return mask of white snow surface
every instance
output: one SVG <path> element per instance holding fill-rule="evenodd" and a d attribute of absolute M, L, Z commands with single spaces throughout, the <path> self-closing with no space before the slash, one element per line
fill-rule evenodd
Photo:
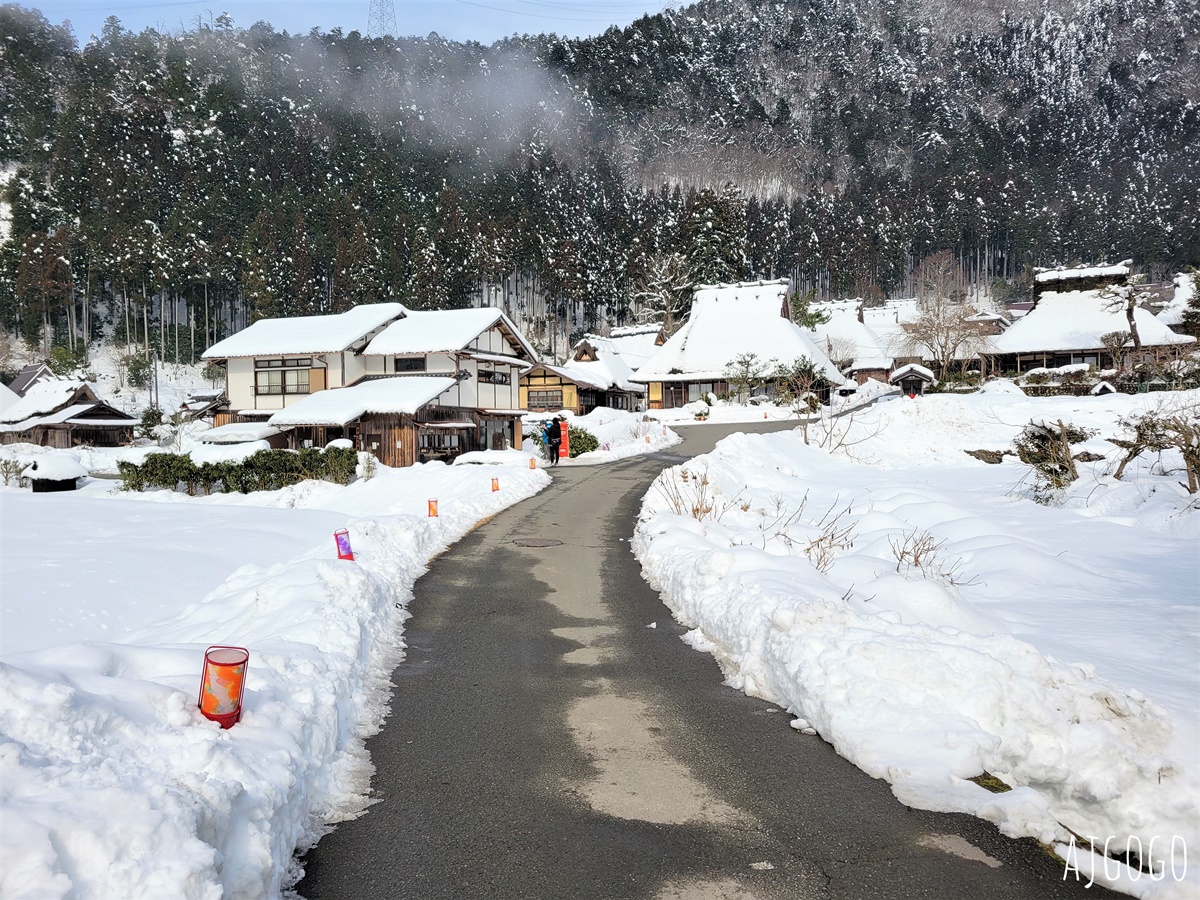
<path fill-rule="evenodd" d="M 46 454 L 28 465 L 21 473 L 22 477 L 63 481 L 86 477 L 89 473 L 75 458 L 66 454 Z"/>
<path fill-rule="evenodd" d="M 484 518 L 548 485 L 546 473 L 515 465 L 503 470 L 500 492 L 490 490 L 495 469 L 432 463 L 395 471 L 379 465 L 377 477 L 345 486 L 308 482 L 277 492 L 192 498 L 177 493 L 121 494 L 110 481 L 88 481 L 78 493 L 34 495 L 14 487 L 0 488 L 0 533 L 4 578 L 0 665 L 0 896 L 49 898 L 168 897 L 172 898 L 281 897 L 299 877 L 294 855 L 311 846 L 330 824 L 358 815 L 367 803 L 371 767 L 362 741 L 381 727 L 391 668 L 404 656 L 403 623 L 413 583 L 430 559 Z M 226 731 L 203 718 L 195 708 L 204 649 L 211 644 L 243 645 L 251 651 L 241 723 Z M 357 561 L 337 561 L 332 531 L 347 526 Z M 8 458 L 44 458 L 57 451 L 17 444 L 3 449 Z M 430 498 L 439 499 L 439 519 L 426 517 Z"/>
<path fill-rule="evenodd" d="M 0 413 L 2 413 L 20 400 L 20 396 L 13 391 L 6 385 L 0 384 Z"/>
<path fill-rule="evenodd" d="M 1128 324 L 1121 299 L 1102 296 L 1100 291 L 1048 292 L 1042 295 L 1034 309 L 1001 334 L 990 338 L 994 351 L 1000 353 L 1098 349 L 1104 347 L 1100 337 L 1111 332 L 1128 331 Z M 1142 344 L 1148 346 L 1195 343 L 1195 338 L 1173 332 L 1150 312 L 1139 307 L 1133 312 Z"/>
<path fill-rule="evenodd" d="M 370 342 L 364 352 L 368 355 L 416 354 L 457 351 L 466 348 L 475 338 L 498 322 L 502 322 L 513 336 L 526 356 L 531 360 L 537 358 L 535 351 L 524 341 L 516 327 L 500 309 L 492 307 L 482 307 L 473 309 L 408 311 L 404 318 L 391 324 Z"/>
<path fill-rule="evenodd" d="M 800 358 L 810 358 L 834 385 L 845 380 L 805 331 L 781 315 L 787 284 L 770 282 L 698 290 L 688 320 L 635 374 L 635 380 L 642 383 L 663 381 L 718 380 L 725 377 L 726 368 L 737 355 L 753 352 L 763 362 L 789 363 Z"/>
<path fill-rule="evenodd" d="M 398 302 L 360 305 L 342 313 L 325 315 L 268 319 L 262 319 L 208 348 L 202 355 L 204 359 L 222 359 L 237 357 L 291 355 L 295 356 L 319 353 L 340 352 L 371 332 L 405 313 L 405 308 Z"/>
<path fill-rule="evenodd" d="M 1071 279 L 1103 277 L 1120 277 L 1129 275 L 1131 260 L 1116 264 L 1066 269 L 1062 268 L 1052 269 L 1036 272 L 1035 281 L 1039 283 L 1049 283 Z"/>
<path fill-rule="evenodd" d="M 1196 710 L 1200 687 L 1200 510 L 1179 483 L 1179 458 L 1140 459 L 1119 483 L 1109 475 L 1120 452 L 1102 438 L 1119 434 L 1117 419 L 1160 402 L 1200 405 L 1200 393 L 1039 399 L 994 390 L 984 394 L 887 399 L 831 426 L 840 453 L 818 447 L 824 429 L 813 423 L 806 446 L 799 431 L 729 437 L 709 454 L 663 473 L 646 496 L 632 545 L 647 578 L 689 632 L 688 642 L 715 655 L 731 685 L 785 707 L 867 773 L 888 780 L 899 799 L 915 807 L 971 813 L 995 822 L 1006 834 L 1065 842 L 1068 829 L 1122 846 L 1131 835 L 1161 853 L 1176 837 L 1200 847 L 1200 724 Z M 1081 448 L 1107 456 L 1105 462 L 1081 463 L 1082 477 L 1053 508 L 1033 502 L 1028 469 L 1011 457 L 991 466 L 964 454 L 967 449 L 1005 449 L 1033 418 L 1058 418 L 1101 431 Z M 1200 883 L 1194 865 L 1185 884 L 1162 879 L 1143 896 L 1195 897 Z M 923 569 L 897 556 L 927 533 L 936 546 Z M 987 771 L 1014 788 L 994 795 L 966 779 Z M 703 491 L 713 511 L 699 520 L 687 512 Z"/>
<path fill-rule="evenodd" d="M 455 384 L 454 377 L 425 375 L 421 376 L 396 376 L 361 382 L 349 387 L 324 390 L 307 396 L 270 416 L 267 423 L 273 427 L 301 425 L 327 425 L 342 426 L 368 413 L 386 414 L 390 413 L 411 415 Z"/>
<path fill-rule="evenodd" d="M 0 412 L 0 423 L 17 423 L 52 412 L 67 403 L 75 393 L 86 385 L 82 380 L 70 378 L 59 378 L 40 381 L 30 387 L 26 394 Z"/>

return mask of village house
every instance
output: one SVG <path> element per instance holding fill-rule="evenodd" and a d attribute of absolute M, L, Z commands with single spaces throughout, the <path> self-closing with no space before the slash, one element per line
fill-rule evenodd
<path fill-rule="evenodd" d="M 256 420 L 267 427 L 251 439 L 279 441 L 284 434 L 289 447 L 322 446 L 339 438 L 372 453 L 389 466 L 404 466 L 431 459 L 451 459 L 464 451 L 521 446 L 519 375 L 535 363 L 536 353 L 503 312 L 493 308 L 410 312 L 398 304 L 375 304 L 332 316 L 263 320 L 205 351 L 204 357 L 227 365 L 227 393 L 232 409 L 227 425 Z"/>
<path fill-rule="evenodd" d="M 0 443 L 7 444 L 25 442 L 62 449 L 80 445 L 117 446 L 132 442 L 137 419 L 101 401 L 91 387 L 83 381 L 53 377 L 26 386 L 24 394 L 19 400 L 0 412 Z"/>
<path fill-rule="evenodd" d="M 1129 331 L 1124 299 L 1129 271 L 1128 262 L 1120 265 L 1040 272 L 1035 275 L 1035 302 L 1032 310 L 1000 335 L 991 338 L 987 352 L 995 372 L 1020 374 L 1036 368 L 1056 368 L 1068 365 L 1092 365 L 1100 369 L 1116 368 L 1118 362 L 1103 340 L 1105 335 Z M 1195 338 L 1175 333 L 1149 310 L 1138 307 L 1132 312 L 1142 347 L 1141 357 L 1135 359 L 1133 339 L 1126 340 L 1122 363 L 1129 367 L 1136 363 L 1167 359 L 1195 345 Z"/>
<path fill-rule="evenodd" d="M 8 386 L 11 391 L 19 396 L 24 396 L 30 387 L 41 381 L 54 380 L 58 378 L 45 362 L 27 364 L 21 368 Z"/>
<path fill-rule="evenodd" d="M 809 335 L 788 319 L 787 280 L 702 286 L 697 289 L 688 321 L 636 372 L 632 380 L 647 385 L 649 409 L 679 408 L 709 393 L 729 394 L 729 364 L 742 354 L 753 354 L 764 364 L 789 364 L 801 358 L 810 359 L 827 381 L 825 396 L 829 385 L 842 385 L 843 377 Z M 768 380 L 765 387 L 768 394 L 773 393 L 774 385 Z"/>
<path fill-rule="evenodd" d="M 261 320 L 208 348 L 201 357 L 225 368 L 228 408 L 214 417 L 214 425 L 251 420 L 263 421 L 275 413 L 311 394 L 330 388 L 343 387 L 354 383 L 367 374 L 363 353 L 370 340 L 405 313 L 404 307 L 396 302 L 360 306 L 339 314 Z"/>
<path fill-rule="evenodd" d="M 641 408 L 645 395 L 645 387 L 632 381 L 633 369 L 616 349 L 616 341 L 589 334 L 575 346 L 571 360 L 563 366 L 538 364 L 524 374 L 520 382 L 522 405 L 532 412 L 556 412 L 567 409 L 578 415 L 586 415 L 599 406 L 622 410 L 636 410 Z"/>

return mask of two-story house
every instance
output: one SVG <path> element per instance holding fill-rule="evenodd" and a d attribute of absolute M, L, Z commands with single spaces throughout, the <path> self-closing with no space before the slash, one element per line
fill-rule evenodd
<path fill-rule="evenodd" d="M 260 421 L 287 434 L 289 447 L 322 446 L 334 439 L 350 439 L 360 449 L 371 451 L 386 465 L 403 466 L 430 459 L 448 459 L 470 450 L 521 446 L 519 374 L 537 361 L 535 352 L 511 321 L 497 308 L 411 312 L 397 303 L 362 306 L 338 315 L 261 321 L 205 351 L 204 358 L 225 363 L 231 422 Z"/>

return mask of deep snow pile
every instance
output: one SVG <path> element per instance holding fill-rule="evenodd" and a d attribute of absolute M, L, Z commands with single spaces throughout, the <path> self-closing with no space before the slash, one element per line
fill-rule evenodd
<path fill-rule="evenodd" d="M 379 469 L 376 477 L 344 487 L 310 481 L 282 491 L 192 499 L 177 493 L 121 494 L 110 482 L 90 480 L 79 493 L 35 496 L 15 488 L 0 489 L 0 543 L 4 548 L 4 646 L 0 682 L 0 897 L 277 897 L 298 877 L 293 856 L 313 844 L 327 825 L 358 813 L 366 802 L 371 768 L 362 741 L 377 730 L 386 709 L 388 674 L 403 654 L 402 626 L 413 583 L 430 559 L 482 519 L 548 485 L 548 475 L 519 466 L 499 468 L 432 464 L 400 470 Z M 242 722 L 224 732 L 195 709 L 203 651 L 210 643 L 248 646 L 250 659 Z M 357 561 L 337 561 L 331 530 L 348 526 Z M 49 451 L 27 447 L 4 449 L 34 458 Z M 439 500 L 439 518 L 427 518 L 428 499 Z"/>
<path fill-rule="evenodd" d="M 1181 485 L 1170 453 L 1130 466 L 1122 483 L 1105 474 L 1120 454 L 1101 438 L 1118 435 L 1117 418 L 1160 401 L 1200 403 L 1200 394 L 1034 400 L 998 390 L 984 394 L 887 401 L 832 425 L 832 448 L 816 446 L 831 431 L 811 425 L 808 447 L 798 432 L 727 438 L 713 453 L 663 473 L 645 498 L 633 545 L 648 578 L 689 631 L 689 643 L 716 656 L 731 685 L 789 708 L 800 730 L 813 729 L 866 772 L 888 780 L 901 801 L 924 808 L 970 812 L 995 822 L 1008 834 L 1067 841 L 1067 828 L 1124 850 L 1128 837 L 1160 866 L 1175 840 L 1200 847 L 1196 649 L 1200 626 L 1196 547 L 1200 515 Z M 977 461 L 964 450 L 1005 448 L 1033 416 L 1102 429 L 1082 448 L 1109 458 L 1081 465 L 1083 476 L 1055 508 L 1033 503 L 1029 469 L 1008 456 L 1000 466 Z M 1187 884 L 1145 878 L 1119 887 L 1146 896 L 1195 896 L 1196 872 Z M 966 779 L 988 772 L 1014 788 L 994 795 Z"/>

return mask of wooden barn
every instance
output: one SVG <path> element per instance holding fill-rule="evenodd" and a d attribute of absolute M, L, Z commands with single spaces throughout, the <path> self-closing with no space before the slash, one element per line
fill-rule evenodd
<path fill-rule="evenodd" d="M 100 400 L 90 386 L 81 381 L 54 379 L 39 381 L 29 386 L 21 399 L 0 413 L 0 443 L 9 444 L 26 442 L 48 447 L 65 448 L 82 445 L 101 446 L 117 446 L 132 442 L 138 420 Z"/>

